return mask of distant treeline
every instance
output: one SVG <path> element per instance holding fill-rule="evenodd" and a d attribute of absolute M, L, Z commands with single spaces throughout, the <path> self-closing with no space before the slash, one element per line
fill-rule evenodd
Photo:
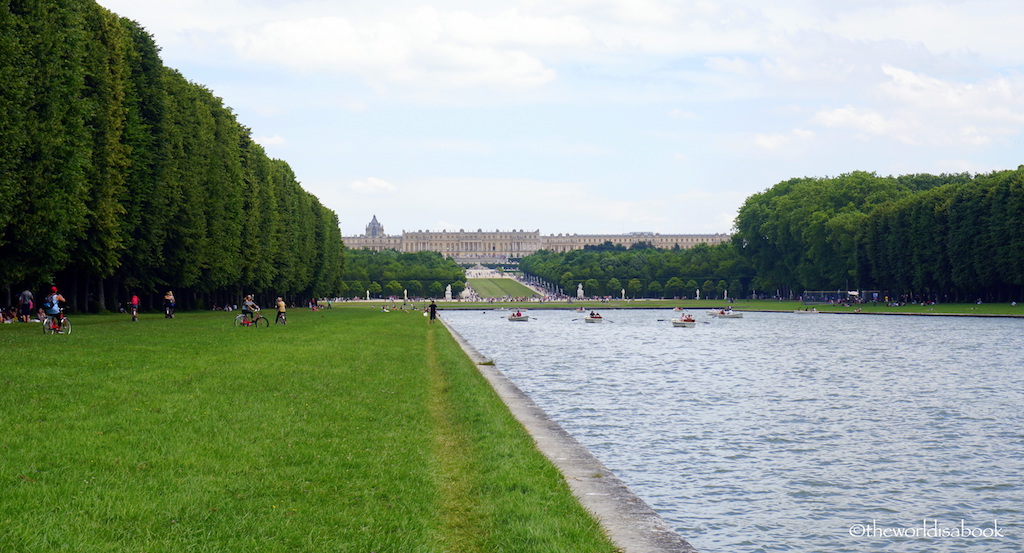
<path fill-rule="evenodd" d="M 892 298 L 945 301 L 1018 301 L 1024 298 L 1024 168 L 974 176 L 966 174 L 883 177 L 861 171 L 832 178 L 802 178 L 785 181 L 764 192 L 751 196 L 740 209 L 733 238 L 739 252 L 757 274 L 753 285 L 761 289 L 781 288 L 789 291 L 856 289 L 881 291 Z"/>
<path fill-rule="evenodd" d="M 756 295 L 798 297 L 805 290 L 876 290 L 892 299 L 912 301 L 1024 301 L 1024 167 L 1014 170 L 981 175 L 955 174 L 882 177 L 872 173 L 855 172 L 832 178 L 798 178 L 782 182 L 747 199 L 739 211 L 732 243 L 710 247 L 702 245 L 686 250 L 655 250 L 640 244 L 628 250 L 610 245 L 565 253 L 542 251 L 521 260 L 520 267 L 526 272 L 540 277 L 572 296 L 581 283 L 587 295 L 619 296 L 624 289 L 628 297 L 694 297 L 699 288 L 702 297 L 740 297 Z"/>
<path fill-rule="evenodd" d="M 695 297 L 698 289 L 702 298 L 723 297 L 728 292 L 729 297 L 741 297 L 751 292 L 752 270 L 738 255 L 732 243 L 711 246 L 701 244 L 689 249 L 655 249 L 644 243 L 637 244 L 629 249 L 607 243 L 602 246 L 588 246 L 581 250 L 564 253 L 554 253 L 544 249 L 522 259 L 519 266 L 525 273 L 539 277 L 560 288 L 566 294 L 575 298 L 578 286 L 582 283 L 585 296 L 604 296 L 621 297 L 623 289 L 629 298 Z"/>
<path fill-rule="evenodd" d="M 434 252 L 401 253 L 393 250 L 376 251 L 364 250 L 346 250 L 346 261 L 341 287 L 341 296 L 364 298 L 368 290 L 373 298 L 390 297 L 404 298 L 407 290 L 409 298 L 422 297 L 440 298 L 444 296 L 446 286 L 451 285 L 454 297 L 465 289 L 466 272 L 451 259 Z"/>
<path fill-rule="evenodd" d="M 186 308 L 234 300 L 243 292 L 294 298 L 331 296 L 339 290 L 343 249 L 336 215 L 303 189 L 286 162 L 270 159 L 218 97 L 162 64 L 154 39 L 137 24 L 113 14 L 90 0 L 0 0 L 0 282 L 10 303 L 11 290 L 42 289 L 56 283 L 77 309 L 110 309 L 133 292 L 153 301 L 171 288 Z"/>

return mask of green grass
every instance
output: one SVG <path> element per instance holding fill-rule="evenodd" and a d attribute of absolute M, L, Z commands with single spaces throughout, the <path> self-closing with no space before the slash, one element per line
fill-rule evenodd
<path fill-rule="evenodd" d="M 504 278 L 498 278 L 494 279 L 468 279 L 468 284 L 483 298 L 522 297 L 529 298 L 535 295 L 536 292 L 512 279 Z"/>
<path fill-rule="evenodd" d="M 0 551 L 49 552 L 274 552 L 615 551 L 598 526 L 572 496 L 557 470 L 546 460 L 441 325 L 430 325 L 420 315 L 367 309 L 334 309 L 317 312 L 291 310 L 288 327 L 232 328 L 230 313 L 181 313 L 173 320 L 146 313 L 133 325 L 125 315 L 72 316 L 74 334 L 43 336 L 38 324 L 2 325 L 0 341 L 7 355 L 0 367 L 0 418 L 6 423 L 0 446 Z"/>

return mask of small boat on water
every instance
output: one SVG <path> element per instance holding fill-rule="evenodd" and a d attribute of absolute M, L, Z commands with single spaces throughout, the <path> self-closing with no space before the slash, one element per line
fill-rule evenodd
<path fill-rule="evenodd" d="M 816 314 L 820 312 L 815 308 L 811 308 L 813 309 L 806 310 L 802 310 L 798 309 L 794 311 L 794 313 L 799 314 Z"/>
<path fill-rule="evenodd" d="M 598 313 L 591 311 L 583 320 L 587 323 L 598 323 L 603 322 L 603 317 Z"/>
<path fill-rule="evenodd" d="M 525 322 L 529 320 L 529 315 L 524 315 L 520 312 L 516 312 L 511 314 L 506 318 L 510 321 L 519 322 Z"/>
<path fill-rule="evenodd" d="M 741 318 L 743 317 L 742 313 L 733 312 L 730 308 L 727 310 L 718 310 L 714 312 L 709 312 L 710 315 L 720 318 Z"/>
<path fill-rule="evenodd" d="M 671 319 L 672 327 L 687 327 L 687 328 L 696 326 L 696 321 L 691 315 L 683 313 L 681 317 L 677 319 Z"/>

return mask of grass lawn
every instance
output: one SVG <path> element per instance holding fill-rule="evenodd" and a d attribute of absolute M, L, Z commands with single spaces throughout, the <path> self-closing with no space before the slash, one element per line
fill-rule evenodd
<path fill-rule="evenodd" d="M 506 278 L 498 278 L 494 279 L 468 279 L 468 284 L 483 298 L 522 297 L 529 298 L 535 295 L 536 292 L 512 279 Z"/>
<path fill-rule="evenodd" d="M 38 324 L 0 325 L 0 343 L 6 355 L 0 366 L 0 417 L 6 426 L 0 444 L 0 551 L 37 552 L 474 552 L 614 552 L 597 524 L 572 496 L 557 470 L 544 458 L 444 328 L 415 313 L 348 308 L 319 311 L 291 310 L 287 327 L 232 328 L 233 313 L 180 313 L 173 321 L 145 312 L 135 324 L 125 315 L 71 315 L 75 330 L 69 335 L 44 336 Z"/>

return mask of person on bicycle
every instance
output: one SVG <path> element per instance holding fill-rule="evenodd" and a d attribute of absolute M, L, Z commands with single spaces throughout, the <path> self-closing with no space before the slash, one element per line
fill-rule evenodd
<path fill-rule="evenodd" d="M 44 299 L 44 311 L 47 316 L 55 318 L 56 324 L 59 328 L 61 322 L 63 319 L 63 314 L 60 305 L 61 301 L 66 303 L 66 299 L 59 292 L 57 286 L 51 287 L 51 293 Z"/>
<path fill-rule="evenodd" d="M 278 297 L 276 302 L 277 308 L 277 315 L 276 322 L 281 323 L 285 322 L 286 314 L 286 305 L 282 297 Z"/>
<path fill-rule="evenodd" d="M 164 297 L 165 318 L 174 318 L 174 312 L 175 300 L 172 291 L 168 290 Z"/>
<path fill-rule="evenodd" d="M 252 295 L 247 295 L 244 299 L 242 306 L 242 313 L 248 321 L 252 322 L 254 318 L 254 313 L 259 311 L 259 307 L 253 300 Z"/>
<path fill-rule="evenodd" d="M 133 294 L 130 300 L 130 310 L 133 322 L 138 320 L 138 312 L 140 300 L 137 294 Z"/>

